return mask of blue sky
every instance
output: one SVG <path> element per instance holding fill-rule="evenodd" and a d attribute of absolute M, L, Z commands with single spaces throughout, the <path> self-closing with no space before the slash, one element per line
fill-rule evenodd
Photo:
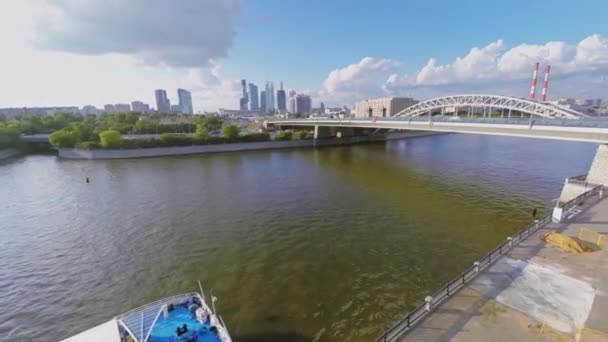
<path fill-rule="evenodd" d="M 259 0 L 244 2 L 234 46 L 224 65 L 225 74 L 233 78 L 246 77 L 256 80 L 282 79 L 301 88 L 314 88 L 329 72 L 337 67 L 355 62 L 366 56 L 391 59 L 401 61 L 403 72 L 412 72 L 424 65 L 431 56 L 440 62 L 447 63 L 467 53 L 470 48 L 484 45 L 503 38 L 506 44 L 513 45 L 524 43 L 539 44 L 554 40 L 575 43 L 593 33 L 608 35 L 608 1 L 474 1 L 450 1 L 440 0 L 418 1 L 373 1 L 315 0 L 307 2 Z"/>
<path fill-rule="evenodd" d="M 154 103 L 153 89 L 166 88 L 174 101 L 176 87 L 191 88 L 196 111 L 207 111 L 238 107 L 241 78 L 262 86 L 263 82 L 284 80 L 287 88 L 312 95 L 314 104 L 349 105 L 358 100 L 379 96 L 411 96 L 421 99 L 453 93 L 483 92 L 526 96 L 533 62 L 552 65 L 550 97 L 608 97 L 608 0 L 505 1 L 443 0 L 412 1 L 276 0 L 27 0 L 6 0 L 0 13 L 0 44 L 11 51 L 0 64 L 0 75 L 12 82 L 0 82 L 0 107 L 15 106 L 76 105 L 122 103 L 138 100 Z"/>

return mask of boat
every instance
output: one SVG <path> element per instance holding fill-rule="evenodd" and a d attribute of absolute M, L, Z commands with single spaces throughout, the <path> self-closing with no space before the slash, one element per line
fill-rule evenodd
<path fill-rule="evenodd" d="M 232 342 L 227 328 L 221 317 L 216 314 L 215 305 L 216 297 L 211 296 L 212 309 L 207 305 L 202 287 L 199 281 L 200 293 L 196 292 L 182 294 L 158 300 L 122 314 L 105 323 L 63 340 L 63 342 L 174 342 Z"/>

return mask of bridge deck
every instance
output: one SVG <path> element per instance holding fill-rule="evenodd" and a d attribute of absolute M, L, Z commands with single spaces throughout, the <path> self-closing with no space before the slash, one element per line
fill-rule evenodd
<path fill-rule="evenodd" d="M 399 337 L 396 341 L 573 341 L 578 332 L 581 341 L 608 341 L 608 335 L 600 332 L 608 332 L 608 250 L 599 250 L 578 255 L 565 253 L 542 242 L 540 236 L 550 230 L 560 230 L 569 236 L 577 236 L 581 228 L 588 228 L 605 236 L 608 232 L 608 199 L 589 205 L 567 223 L 561 224 L 552 223 L 541 229 L 507 253 L 491 267 L 485 270 L 475 279 L 438 307 L 423 321 L 407 334 Z M 545 322 L 550 329 L 544 329 L 541 324 Z M 583 332 L 577 329 L 585 326 Z"/>

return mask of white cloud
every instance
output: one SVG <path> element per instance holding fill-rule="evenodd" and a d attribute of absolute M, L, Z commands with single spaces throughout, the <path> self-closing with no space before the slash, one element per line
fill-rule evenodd
<path fill-rule="evenodd" d="M 361 94 L 367 94 L 371 96 L 377 96 L 383 94 L 382 85 L 388 77 L 399 69 L 399 62 L 389 59 L 378 59 L 371 57 L 364 57 L 357 63 L 352 64 L 342 68 L 331 71 L 324 81 L 321 89 L 318 93 L 318 98 L 328 98 L 331 103 L 349 103 L 361 96 Z"/>
<path fill-rule="evenodd" d="M 608 40 L 596 34 L 587 37 L 574 46 L 562 41 L 552 41 L 541 45 L 523 44 L 514 47 L 503 53 L 503 41 L 499 40 L 481 48 L 474 47 L 466 57 L 457 57 L 454 62 L 441 65 L 433 58 L 418 72 L 412 85 L 425 86 L 465 83 L 474 83 L 499 80 L 506 81 L 530 78 L 532 66 L 535 62 L 552 65 L 552 75 L 561 76 L 593 71 L 608 70 Z"/>
<path fill-rule="evenodd" d="M 184 67 L 195 67 L 204 66 L 212 60 L 226 57 L 235 35 L 234 20 L 239 11 L 240 0 L 181 0 L 177 1 L 165 0 L 48 0 L 48 4 L 53 8 L 52 14 L 42 17 L 37 23 L 38 36 L 35 41 L 38 46 L 48 49 L 81 54 L 98 55 L 117 53 L 135 56 L 145 63 Z"/>
<path fill-rule="evenodd" d="M 476 80 L 474 81 L 486 80 L 495 78 L 497 73 L 496 66 L 499 55 L 504 46 L 502 39 L 481 48 L 473 47 L 465 57 L 457 57 L 455 61 L 450 64 L 440 65 L 435 58 L 431 58 L 427 63 L 417 74 L 415 78 L 415 84 L 434 85 Z"/>
<path fill-rule="evenodd" d="M 51 0 L 10 0 L 0 12 L 0 45 L 7 48 L 0 64 L 0 74 L 6 82 L 0 82 L 0 107 L 64 106 L 71 105 L 81 106 L 91 104 L 99 107 L 107 103 L 128 103 L 134 100 L 141 100 L 155 106 L 154 89 L 162 88 L 167 89 L 172 102 L 177 100 L 175 88 L 193 86 L 193 99 L 196 111 L 203 110 L 214 111 L 221 106 L 231 106 L 235 101 L 230 92 L 232 81 L 222 80 L 219 74 L 219 67 L 211 60 L 200 59 L 196 67 L 179 67 L 188 62 L 188 58 L 176 58 L 163 52 L 146 54 L 152 50 L 141 46 L 153 46 L 151 42 L 138 45 L 137 52 L 129 53 L 125 50 L 106 49 L 98 54 L 79 51 L 75 47 L 63 49 L 60 43 L 40 50 L 39 44 L 50 44 L 49 36 L 41 36 L 40 30 L 44 21 L 55 23 L 57 18 L 65 18 L 66 14 L 51 5 Z M 97 7 L 100 2 L 84 1 L 74 1 L 75 5 L 70 11 L 81 10 L 85 3 Z M 110 2 L 108 6 L 127 6 L 126 2 Z M 151 63 L 151 57 L 165 59 L 159 64 Z M 103 33 L 97 39 L 106 39 L 109 34 Z M 148 11 L 141 16 L 150 19 Z M 61 6 L 67 6 L 65 2 L 61 2 Z M 115 20 L 110 17 L 102 20 Z M 60 3 L 53 0 L 54 5 Z M 96 22 L 93 26 L 100 27 Z"/>
<path fill-rule="evenodd" d="M 595 33 L 574 44 L 561 41 L 551 41 L 544 44 L 521 44 L 508 49 L 501 39 L 482 47 L 474 47 L 464 57 L 457 57 L 452 63 L 442 64 L 435 58 L 430 58 L 424 66 L 411 74 L 398 73 L 399 63 L 392 60 L 377 60 L 372 57 L 366 57 L 361 62 L 333 71 L 329 74 L 318 96 L 330 103 L 344 101 L 351 103 L 361 99 L 383 95 L 415 96 L 421 99 L 456 93 L 479 92 L 525 96 L 529 90 L 529 80 L 534 62 L 552 65 L 552 79 L 550 93 L 559 96 L 601 97 L 606 95 L 608 83 L 608 40 Z M 384 64 L 385 67 L 372 67 Z"/>

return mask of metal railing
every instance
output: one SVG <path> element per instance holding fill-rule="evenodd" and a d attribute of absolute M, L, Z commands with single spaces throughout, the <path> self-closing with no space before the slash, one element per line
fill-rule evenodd
<path fill-rule="evenodd" d="M 552 221 L 552 214 L 550 213 L 542 218 L 529 225 L 514 235 L 509 237 L 505 241 L 458 276 L 430 296 L 426 297 L 424 302 L 411 311 L 403 318 L 395 324 L 382 335 L 376 341 L 384 342 L 393 340 L 405 332 L 429 314 L 431 310 L 454 294 L 483 270 L 532 234 Z M 580 205 L 593 196 L 599 200 L 599 196 L 595 196 L 602 190 L 602 186 L 597 186 L 589 191 L 565 203 L 563 207 L 569 209 Z"/>
<path fill-rule="evenodd" d="M 428 114 L 427 116 L 411 117 L 376 117 L 370 118 L 360 117 L 338 118 L 307 118 L 301 119 L 279 118 L 274 118 L 267 120 L 277 124 L 284 121 L 298 121 L 298 123 L 325 123 L 335 121 L 352 124 L 359 122 L 372 122 L 376 123 L 389 122 L 424 122 L 464 124 L 468 123 L 491 124 L 519 125 L 526 126 L 549 126 L 572 127 L 601 128 L 608 128 L 608 118 L 604 117 L 600 118 L 572 119 L 549 119 L 532 117 L 520 118 L 491 118 L 458 116 L 433 116 L 429 118 Z"/>

